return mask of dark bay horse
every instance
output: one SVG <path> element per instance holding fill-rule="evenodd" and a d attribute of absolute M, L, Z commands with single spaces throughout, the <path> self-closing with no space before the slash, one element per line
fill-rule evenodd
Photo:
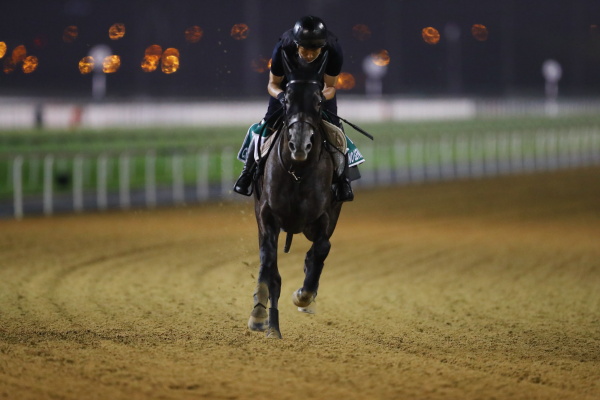
<path fill-rule="evenodd" d="M 334 162 L 321 125 L 322 102 L 320 80 L 314 79 L 291 79 L 286 88 L 286 102 L 283 125 L 264 165 L 264 173 L 255 185 L 255 211 L 259 234 L 260 266 L 257 287 L 254 296 L 254 306 L 248 324 L 249 329 L 256 331 L 266 331 L 267 337 L 281 338 L 279 325 L 278 302 L 280 296 L 281 280 L 277 262 L 279 235 L 281 231 L 287 232 L 285 251 L 289 251 L 292 235 L 302 233 L 313 243 L 306 255 L 304 267 L 305 277 L 302 287 L 293 293 L 292 300 L 299 309 L 308 312 L 317 294 L 320 276 L 331 246 L 330 239 L 336 226 L 343 203 L 335 201 L 331 187 L 334 174 Z"/>

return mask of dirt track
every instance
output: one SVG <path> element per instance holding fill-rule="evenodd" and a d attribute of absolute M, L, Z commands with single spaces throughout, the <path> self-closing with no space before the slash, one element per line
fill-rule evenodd
<path fill-rule="evenodd" d="M 0 221 L 0 398 L 15 399 L 403 399 L 600 399 L 600 169 L 358 192 L 356 201 L 345 206 L 321 282 L 317 316 L 298 313 L 291 303 L 291 293 L 302 284 L 302 261 L 309 242 L 296 235 L 291 254 L 279 256 L 283 287 L 280 315 L 283 340 L 270 340 L 246 329 L 258 265 L 256 229 L 250 202 L 166 210 Z"/>

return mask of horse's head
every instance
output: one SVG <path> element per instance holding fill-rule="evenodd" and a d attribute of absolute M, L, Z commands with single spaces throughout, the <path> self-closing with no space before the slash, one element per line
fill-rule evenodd
<path fill-rule="evenodd" d="M 324 51 L 319 68 L 315 70 L 312 64 L 302 65 L 296 68 L 292 68 L 292 64 L 286 52 L 282 51 L 285 74 L 288 79 L 286 90 L 286 98 L 285 117 L 288 130 L 288 146 L 291 152 L 291 156 L 294 161 L 302 162 L 307 159 L 310 151 L 313 147 L 315 133 L 319 131 L 321 120 L 322 103 L 323 99 L 321 89 L 328 58 L 328 51 Z"/>
<path fill-rule="evenodd" d="M 303 80 L 291 80 L 288 84 L 286 90 L 286 98 L 287 102 L 286 106 L 285 115 L 288 134 L 288 147 L 291 152 L 291 156 L 294 161 L 301 162 L 306 160 L 313 146 L 315 133 L 318 132 L 321 120 L 322 98 L 320 83 L 316 80 Z"/>

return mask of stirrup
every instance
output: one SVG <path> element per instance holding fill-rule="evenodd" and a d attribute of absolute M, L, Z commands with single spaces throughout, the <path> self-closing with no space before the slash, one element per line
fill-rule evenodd
<path fill-rule="evenodd" d="M 348 202 L 354 200 L 354 194 L 349 181 L 346 178 L 336 184 L 335 197 L 337 201 L 342 202 Z M 345 190 L 341 190 L 345 185 Z"/>
<path fill-rule="evenodd" d="M 233 191 L 239 194 L 247 196 L 252 196 L 253 190 L 252 173 L 243 173 L 238 179 L 233 187 Z M 249 182 L 244 182 L 247 180 Z"/>

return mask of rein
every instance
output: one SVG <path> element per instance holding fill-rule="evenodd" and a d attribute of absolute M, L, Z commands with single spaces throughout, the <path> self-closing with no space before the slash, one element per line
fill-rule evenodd
<path fill-rule="evenodd" d="M 303 178 L 303 176 L 298 176 L 294 170 L 294 166 L 292 161 L 292 165 L 288 168 L 284 165 L 282 152 L 283 142 L 284 144 L 283 132 L 282 131 L 277 139 L 278 143 L 277 149 L 278 147 L 278 159 L 280 167 L 288 173 L 292 177 L 295 182 L 300 183 Z M 324 138 L 325 136 L 320 128 L 316 128 L 317 133 L 324 137 L 319 138 L 323 142 L 323 146 L 321 146 L 317 162 L 321 159 L 325 146 L 324 144 L 328 142 Z M 313 171 L 313 169 L 309 169 L 309 173 Z M 304 177 L 308 176 L 308 174 L 304 176 Z"/>
<path fill-rule="evenodd" d="M 302 119 L 302 115 L 301 113 L 291 116 L 293 117 L 288 119 L 286 107 L 284 107 L 284 125 L 287 131 L 293 125 L 299 122 L 305 123 L 311 126 L 314 130 L 316 134 L 320 134 L 321 136 L 320 141 L 324 136 L 320 124 L 312 118 L 308 118 Z M 303 177 L 296 174 L 293 162 L 288 169 L 284 164 L 282 150 L 284 139 L 281 134 L 277 140 L 279 141 L 278 148 L 278 154 L 279 164 L 292 178 L 295 182 L 300 183 Z M 292 79 L 286 84 L 289 85 L 298 84 L 315 85 L 320 88 L 320 82 L 316 80 L 310 80 Z M 317 161 L 321 159 L 324 146 L 322 144 Z M 309 169 L 309 174 L 313 170 Z M 321 111 L 319 111 L 320 116 Z"/>

